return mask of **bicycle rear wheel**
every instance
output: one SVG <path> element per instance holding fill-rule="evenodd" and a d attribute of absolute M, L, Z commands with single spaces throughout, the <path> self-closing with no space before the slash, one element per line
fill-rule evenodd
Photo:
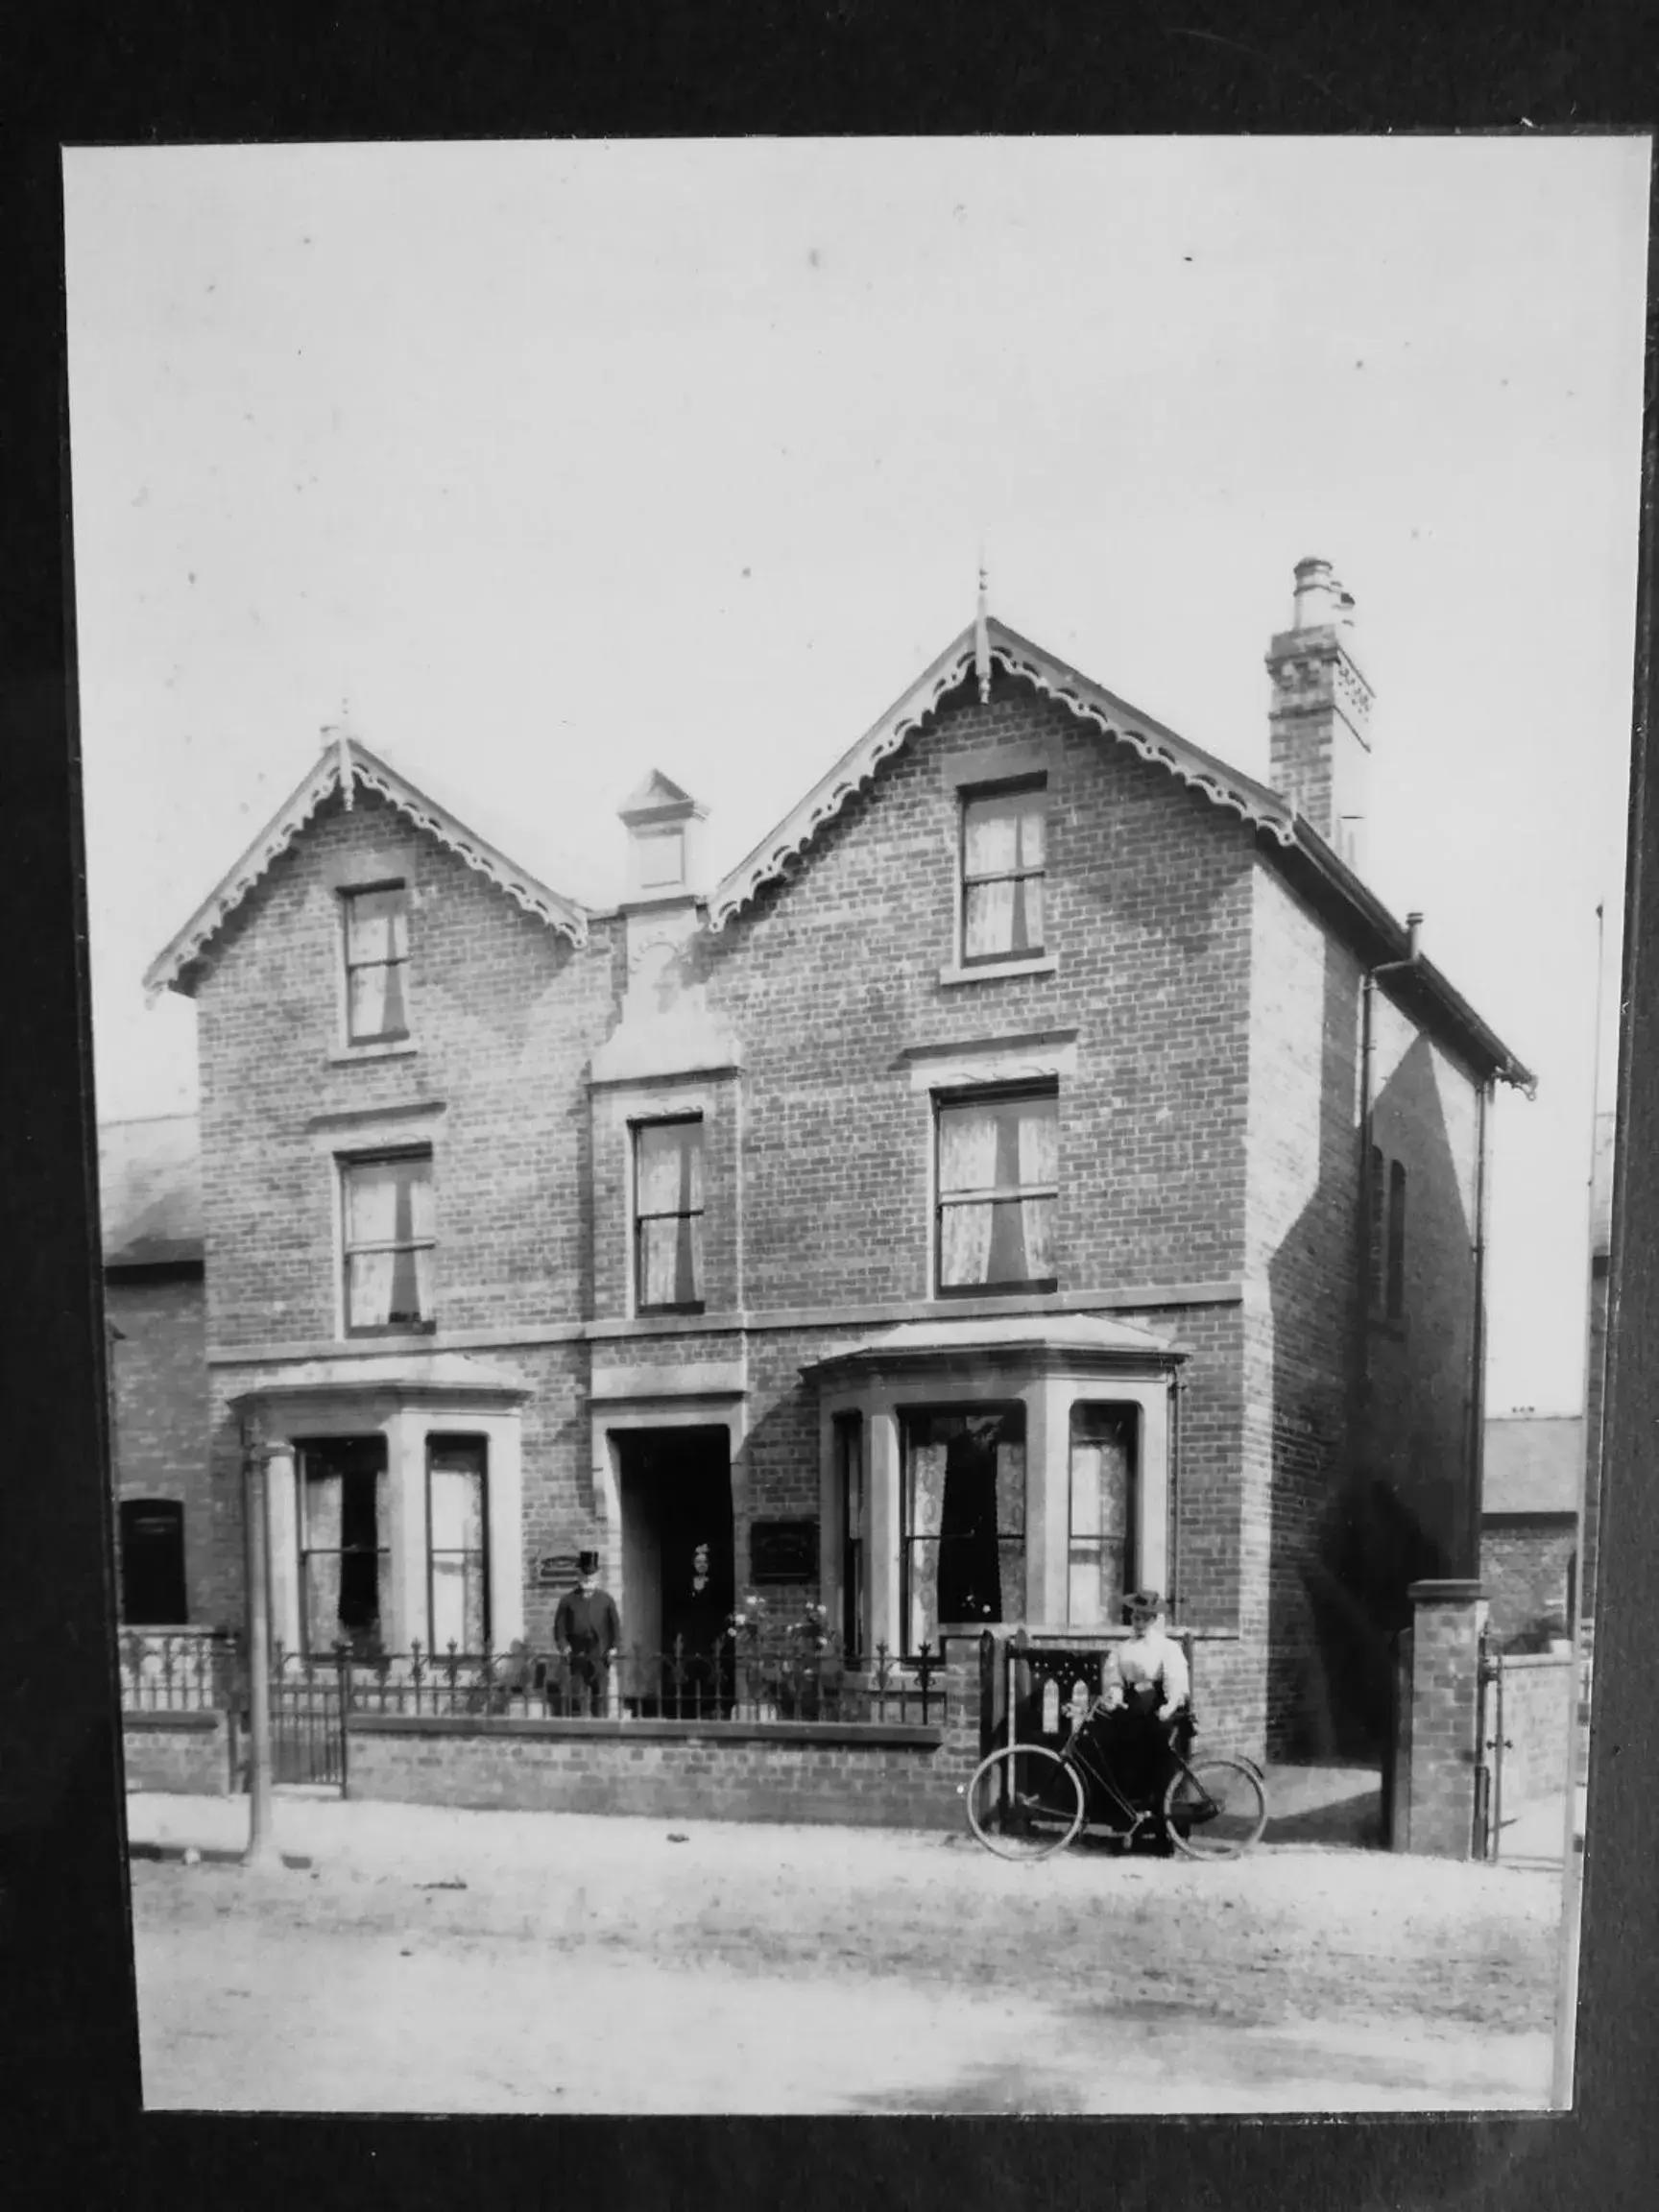
<path fill-rule="evenodd" d="M 1072 1840 L 1083 1824 L 1085 1805 L 1082 1784 L 1074 1768 L 1044 1745 L 1027 1743 L 1003 1746 L 981 1763 L 966 1788 L 969 1823 L 977 1839 L 995 1854 L 1009 1860 L 1041 1860 L 1060 1850 Z"/>
<path fill-rule="evenodd" d="M 1265 1788 L 1254 1768 L 1239 1761 L 1219 1756 L 1186 1762 L 1167 1785 L 1162 1811 L 1167 1833 L 1178 1850 L 1197 1858 L 1228 1858 L 1239 1855 L 1259 1839 L 1267 1822 Z"/>

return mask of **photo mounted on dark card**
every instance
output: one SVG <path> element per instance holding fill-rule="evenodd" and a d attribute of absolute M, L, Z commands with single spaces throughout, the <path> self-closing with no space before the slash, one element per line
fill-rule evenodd
<path fill-rule="evenodd" d="M 69 427 L 124 1770 L 144 2089 L 150 2110 L 691 2114 L 1529 2114 L 1570 2104 L 1599 1599 L 1639 525 L 1649 142 L 1583 138 L 668 140 L 90 148 L 64 155 Z"/>

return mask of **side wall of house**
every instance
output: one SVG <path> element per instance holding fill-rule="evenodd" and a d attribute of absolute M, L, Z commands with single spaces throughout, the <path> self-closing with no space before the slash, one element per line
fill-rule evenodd
<path fill-rule="evenodd" d="M 1479 1088 L 1469 1070 L 1430 1038 L 1379 988 L 1374 1007 L 1373 1139 L 1385 1163 L 1405 1165 L 1404 1311 L 1398 1319 L 1373 1313 L 1369 1329 L 1369 1380 L 1363 1434 L 1357 1440 L 1357 1470 L 1382 1480 L 1401 1525 L 1402 1539 L 1419 1545 L 1418 1575 L 1474 1576 L 1479 1567 L 1479 1505 L 1474 1460 L 1477 1392 L 1477 1217 L 1479 1168 Z"/>
<path fill-rule="evenodd" d="M 1334 1749 L 1353 1690 L 1330 1678 L 1322 1631 L 1331 1631 L 1332 1599 L 1320 1559 L 1346 1469 L 1356 1358 L 1358 1204 L 1358 961 L 1264 860 L 1257 868 L 1253 940 L 1245 1375 L 1244 1522 L 1249 1534 L 1246 1615 L 1251 1633 L 1267 1641 L 1268 1743 L 1274 1755 Z"/>

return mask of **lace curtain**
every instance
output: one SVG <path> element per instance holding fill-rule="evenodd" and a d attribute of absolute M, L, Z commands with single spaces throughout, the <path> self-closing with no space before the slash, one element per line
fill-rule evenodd
<path fill-rule="evenodd" d="M 403 978 L 408 947 L 406 895 L 401 887 L 378 891 L 349 896 L 347 928 L 350 1036 L 355 1039 L 406 1036 L 408 1032 Z"/>
<path fill-rule="evenodd" d="M 429 1492 L 429 1547 L 431 1562 L 431 1647 L 441 1654 L 453 1643 L 463 1652 L 475 1653 L 482 1649 L 484 1635 L 483 1472 L 475 1466 L 432 1466 Z"/>
<path fill-rule="evenodd" d="M 1069 1570 L 1069 1621 L 1075 1625 L 1107 1625 L 1118 1622 L 1124 1594 L 1132 1506 L 1134 1414 L 1119 1409 L 1080 1407 L 1073 1411 L 1070 1446 L 1070 1529 Z"/>
<path fill-rule="evenodd" d="M 947 1287 L 1043 1279 L 1055 1274 L 1053 1189 L 1058 1179 L 1057 1106 L 1051 1097 L 950 1105 L 941 1110 L 939 1128 L 939 1189 L 941 1204 L 941 1281 Z M 1010 1196 L 973 1198 L 977 1192 L 1004 1191 Z M 1042 1190 L 1042 1196 L 1012 1196 L 1012 1192 Z"/>
<path fill-rule="evenodd" d="M 359 1164 L 349 1168 L 346 1181 L 346 1237 L 349 1258 L 349 1321 L 356 1328 L 421 1322 L 432 1312 L 430 1273 L 433 1214 L 429 1163 L 421 1159 Z"/>
<path fill-rule="evenodd" d="M 700 1221 L 703 1206 L 702 1125 L 688 1122 L 641 1127 L 637 1134 L 637 1206 L 639 1221 L 638 1297 L 645 1306 L 691 1305 L 701 1301 Z"/>
<path fill-rule="evenodd" d="M 1042 871 L 1046 864 L 1046 814 L 1042 793 L 1023 793 L 969 802 L 964 822 L 965 952 L 970 959 L 1041 950 L 1043 942 L 1043 874 L 1021 875 L 1019 871 Z"/>

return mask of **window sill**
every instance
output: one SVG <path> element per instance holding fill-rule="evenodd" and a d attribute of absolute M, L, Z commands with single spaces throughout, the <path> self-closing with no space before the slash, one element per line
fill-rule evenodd
<path fill-rule="evenodd" d="M 1052 974 L 1057 972 L 1058 958 L 1054 953 L 1041 956 L 969 966 L 950 963 L 939 969 L 937 980 L 942 987 L 985 982 L 1007 978 Z"/>
<path fill-rule="evenodd" d="M 354 1045 L 336 1048 L 327 1055 L 326 1065 L 342 1066 L 364 1061 L 397 1059 L 415 1056 L 420 1048 L 412 1040 L 393 1043 Z"/>

